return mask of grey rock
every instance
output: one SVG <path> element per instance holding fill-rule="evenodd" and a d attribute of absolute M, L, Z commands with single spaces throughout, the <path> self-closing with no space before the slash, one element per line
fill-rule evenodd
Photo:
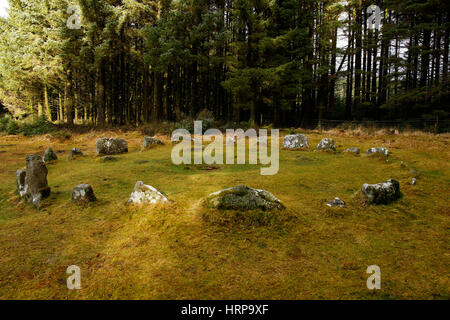
<path fill-rule="evenodd" d="M 325 138 L 321 140 L 317 146 L 317 150 L 322 151 L 336 151 L 336 149 L 334 141 L 332 138 Z"/>
<path fill-rule="evenodd" d="M 97 154 L 102 155 L 111 155 L 124 153 L 128 152 L 128 144 L 124 139 L 116 138 L 102 138 L 97 140 L 96 145 L 96 150 Z"/>
<path fill-rule="evenodd" d="M 376 148 L 371 148 L 366 151 L 366 154 L 371 155 L 377 154 L 381 154 L 385 156 L 387 159 L 389 156 L 389 150 L 387 148 L 383 147 L 378 147 Z"/>
<path fill-rule="evenodd" d="M 374 185 L 364 184 L 361 191 L 366 197 L 369 203 L 378 204 L 387 204 L 397 199 L 401 196 L 400 190 L 400 186 L 399 182 L 393 179 L 388 180 L 388 181 L 380 183 Z"/>
<path fill-rule="evenodd" d="M 308 148 L 309 148 L 308 136 L 301 134 L 296 134 L 294 135 L 289 135 L 285 136 L 283 143 L 283 148 L 293 149 Z"/>
<path fill-rule="evenodd" d="M 327 206 L 332 207 L 346 207 L 346 206 L 345 202 L 340 199 L 337 196 L 336 198 L 328 202 L 327 201 Z"/>
<path fill-rule="evenodd" d="M 255 189 L 242 185 L 218 191 L 209 195 L 206 200 L 206 203 L 208 207 L 225 210 L 248 210 L 261 209 L 265 211 L 270 210 L 280 210 L 285 208 L 281 201 L 268 191 Z"/>
<path fill-rule="evenodd" d="M 343 151 L 346 153 L 352 153 L 356 155 L 359 155 L 360 153 L 360 148 L 354 147 L 350 148 L 349 148 Z"/>
<path fill-rule="evenodd" d="M 36 206 L 39 206 L 42 200 L 50 195 L 51 188 L 48 186 L 47 177 L 48 171 L 41 157 L 33 154 L 26 157 L 26 169 L 18 170 L 16 173 L 17 186 L 19 195 L 24 198 L 27 202 L 31 203 Z"/>
<path fill-rule="evenodd" d="M 53 149 L 49 147 L 45 150 L 43 160 L 45 162 L 56 161 L 58 158 L 56 154 L 53 150 Z"/>
<path fill-rule="evenodd" d="M 153 137 L 146 136 L 144 137 L 143 148 L 146 149 L 152 147 L 156 145 L 164 145 L 164 142 L 161 140 L 157 139 Z"/>
<path fill-rule="evenodd" d="M 93 190 L 90 184 L 80 184 L 73 189 L 71 193 L 71 199 L 72 201 L 85 202 L 91 202 L 96 201 L 96 198 Z"/>
<path fill-rule="evenodd" d="M 76 158 L 78 156 L 82 156 L 84 155 L 82 151 L 78 148 L 74 148 L 72 149 L 71 149 L 68 156 L 68 160 L 72 160 Z"/>
<path fill-rule="evenodd" d="M 411 185 L 415 186 L 417 181 L 417 179 L 416 178 L 412 178 L 411 183 Z"/>
<path fill-rule="evenodd" d="M 169 201 L 165 196 L 152 186 L 146 185 L 141 181 L 138 181 L 135 186 L 133 192 L 132 192 L 128 201 L 129 204 L 151 204 L 164 203 Z"/>

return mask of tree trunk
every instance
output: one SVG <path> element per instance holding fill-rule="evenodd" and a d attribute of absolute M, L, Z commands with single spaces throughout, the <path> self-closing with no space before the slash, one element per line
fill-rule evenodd
<path fill-rule="evenodd" d="M 65 99 L 66 97 L 65 106 L 66 112 L 67 122 L 70 126 L 73 125 L 74 121 L 73 114 L 73 92 L 72 75 L 70 70 L 66 81 L 66 90 Z"/>
<path fill-rule="evenodd" d="M 96 102 L 97 124 L 101 126 L 105 126 L 105 115 L 104 92 L 104 88 L 102 76 L 102 71 L 98 69 L 97 73 L 95 81 L 96 81 L 95 86 L 96 90 L 95 94 Z"/>

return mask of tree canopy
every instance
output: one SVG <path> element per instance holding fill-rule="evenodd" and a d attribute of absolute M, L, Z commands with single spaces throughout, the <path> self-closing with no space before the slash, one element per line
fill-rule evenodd
<path fill-rule="evenodd" d="M 422 119 L 448 119 L 450 93 L 449 69 L 450 3 L 443 0 L 394 0 L 378 1 L 356 0 L 346 1 L 324 0 L 121 0 L 10 0 L 9 18 L 0 18 L 0 102 L 16 115 L 44 115 L 51 120 L 70 124 L 83 122 L 101 126 L 107 124 L 135 125 L 152 121 L 179 121 L 187 117 L 194 117 L 202 110 L 208 109 L 217 119 L 261 125 L 268 123 L 287 126 L 306 125 L 325 119 L 357 120 Z M 67 9 L 72 5 L 79 6 L 81 14 L 80 28 L 69 28 L 67 22 L 74 13 Z M 381 30 L 371 28 L 371 5 L 379 5 L 382 18 Z"/>

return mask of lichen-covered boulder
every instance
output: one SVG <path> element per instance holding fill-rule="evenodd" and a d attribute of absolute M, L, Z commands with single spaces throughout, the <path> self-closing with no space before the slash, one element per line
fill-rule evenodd
<path fill-rule="evenodd" d="M 336 149 L 334 141 L 332 138 L 325 138 L 321 140 L 317 146 L 317 150 L 322 151 L 336 151 Z"/>
<path fill-rule="evenodd" d="M 68 156 L 68 160 L 72 160 L 76 158 L 78 156 L 82 156 L 84 155 L 82 151 L 78 148 L 74 148 L 72 149 L 71 149 Z"/>
<path fill-rule="evenodd" d="M 96 151 L 98 155 L 111 155 L 124 153 L 128 152 L 128 144 L 124 139 L 116 138 L 102 138 L 97 140 L 96 145 Z"/>
<path fill-rule="evenodd" d="M 283 148 L 292 149 L 310 148 L 309 147 L 308 136 L 301 134 L 297 134 L 293 135 L 289 135 L 285 136 L 283 143 Z"/>
<path fill-rule="evenodd" d="M 24 198 L 27 202 L 31 203 L 36 206 L 39 206 L 42 200 L 50 195 L 51 188 L 48 186 L 47 177 L 48 171 L 41 157 L 33 154 L 26 157 L 26 169 L 18 170 L 16 173 L 17 186 L 19 195 Z"/>
<path fill-rule="evenodd" d="M 96 198 L 92 187 L 88 184 L 80 184 L 73 189 L 71 193 L 71 200 L 77 202 L 86 202 L 84 203 L 96 201 Z"/>
<path fill-rule="evenodd" d="M 327 206 L 332 207 L 346 207 L 346 206 L 345 202 L 340 199 L 341 198 L 336 197 L 336 198 L 328 202 L 327 201 Z"/>
<path fill-rule="evenodd" d="M 366 151 L 366 154 L 370 155 L 379 154 L 384 155 L 387 159 L 389 156 L 389 150 L 387 148 L 383 147 L 378 147 L 374 148 L 371 148 Z"/>
<path fill-rule="evenodd" d="M 143 148 L 146 149 L 147 149 L 157 145 L 164 145 L 164 142 L 161 140 L 157 139 L 153 137 L 146 136 L 144 137 Z"/>
<path fill-rule="evenodd" d="M 349 148 L 345 150 L 344 149 L 344 153 L 352 153 L 356 155 L 359 155 L 360 153 L 360 148 L 354 147 L 350 148 Z"/>
<path fill-rule="evenodd" d="M 209 195 L 206 200 L 207 207 L 225 210 L 248 210 L 261 209 L 265 211 L 272 210 L 280 210 L 285 208 L 281 201 L 268 191 L 255 189 L 242 185 L 218 191 Z"/>
<path fill-rule="evenodd" d="M 138 181 L 135 186 L 133 192 L 132 192 L 128 201 L 129 204 L 151 204 L 164 203 L 169 201 L 163 194 L 153 187 L 148 185 L 145 185 L 142 181 Z"/>
<path fill-rule="evenodd" d="M 43 161 L 47 163 L 48 162 L 52 161 L 56 161 L 58 158 L 56 154 L 53 150 L 53 149 L 49 147 L 49 148 L 46 149 L 44 153 Z"/>
<path fill-rule="evenodd" d="M 388 181 L 380 183 L 374 185 L 364 184 L 361 191 L 367 199 L 369 203 L 378 204 L 387 204 L 399 198 L 401 194 L 400 191 L 400 186 L 399 182 L 393 179 L 388 180 Z"/>

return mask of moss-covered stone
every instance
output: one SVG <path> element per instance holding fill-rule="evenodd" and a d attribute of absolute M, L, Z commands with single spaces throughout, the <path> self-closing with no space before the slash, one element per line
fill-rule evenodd
<path fill-rule="evenodd" d="M 163 141 L 152 137 L 146 136 L 144 137 L 143 148 L 146 149 L 151 148 L 157 145 L 164 145 L 164 143 Z"/>
<path fill-rule="evenodd" d="M 53 150 L 52 148 L 47 148 L 44 154 L 43 160 L 47 163 L 52 161 L 56 161 L 58 158 L 56 154 Z"/>
<path fill-rule="evenodd" d="M 285 208 L 281 201 L 268 191 L 255 189 L 242 185 L 218 191 L 209 195 L 206 200 L 208 207 L 213 208 L 227 210 L 248 210 L 261 209 L 265 211 L 268 210 L 280 210 Z"/>

